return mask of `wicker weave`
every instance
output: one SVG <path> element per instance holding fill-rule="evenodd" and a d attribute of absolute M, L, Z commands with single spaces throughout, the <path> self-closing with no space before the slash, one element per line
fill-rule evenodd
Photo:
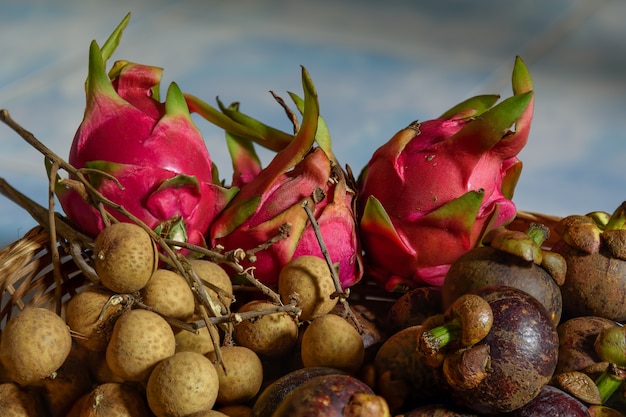
<path fill-rule="evenodd" d="M 65 251 L 59 241 L 57 245 L 60 257 L 58 278 L 55 278 L 50 241 L 50 237 L 43 227 L 38 226 L 30 230 L 20 239 L 0 250 L 0 289 L 3 293 L 0 314 L 0 324 L 4 324 L 18 309 L 22 309 L 26 305 L 38 306 L 56 309 L 81 287 L 88 283 L 86 279 L 71 257 Z M 60 277 L 60 291 L 57 290 L 57 281 Z"/>

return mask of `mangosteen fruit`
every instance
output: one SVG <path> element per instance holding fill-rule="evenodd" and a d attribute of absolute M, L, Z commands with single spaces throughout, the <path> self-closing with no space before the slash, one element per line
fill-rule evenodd
<path fill-rule="evenodd" d="M 459 296 L 481 288 L 496 285 L 503 285 L 517 288 L 528 293 L 537 299 L 546 309 L 554 326 L 557 326 L 561 318 L 562 308 L 562 299 L 559 283 L 565 275 L 565 260 L 558 254 L 541 248 L 541 244 L 549 232 L 540 225 L 532 225 L 528 232 L 510 231 L 506 230 L 498 232 L 486 246 L 477 247 L 470 250 L 453 262 L 444 280 L 442 287 L 442 298 L 443 308 L 447 309 Z"/>
<path fill-rule="evenodd" d="M 458 376 L 459 370 L 451 372 L 444 367 L 444 375 L 451 390 L 451 395 L 456 403 L 479 414 L 492 415 L 514 411 L 534 399 L 551 379 L 556 367 L 559 345 L 557 332 L 548 313 L 543 305 L 531 295 L 517 288 L 499 285 L 482 288 L 473 292 L 488 301 L 493 313 L 493 322 L 488 334 L 479 342 L 470 348 L 473 352 L 471 359 L 474 364 L 482 362 L 484 375 L 474 386 L 457 383 L 450 379 Z M 472 372 L 476 372 L 476 367 L 472 367 Z M 458 361 L 462 366 L 464 361 Z"/>
<path fill-rule="evenodd" d="M 583 216 L 575 215 L 565 217 L 554 227 L 561 238 L 551 249 L 563 256 L 567 264 L 565 281 L 561 288 L 564 315 L 569 318 L 580 316 L 597 316 L 617 321 L 626 321 L 626 264 L 626 201 L 609 217 L 600 213 L 591 213 Z"/>
<path fill-rule="evenodd" d="M 547 384 L 534 399 L 522 407 L 509 414 L 510 417 L 552 417 L 556 416 L 579 417 L 589 417 L 588 409 L 586 405 L 577 399 L 556 387 Z"/>
<path fill-rule="evenodd" d="M 593 316 L 581 316 L 572 318 L 563 322 L 558 326 L 557 330 L 559 337 L 559 355 L 557 365 L 556 373 L 559 373 L 582 370 L 602 360 L 595 351 L 595 343 L 598 336 L 602 330 L 618 326 L 618 323 L 605 318 Z"/>

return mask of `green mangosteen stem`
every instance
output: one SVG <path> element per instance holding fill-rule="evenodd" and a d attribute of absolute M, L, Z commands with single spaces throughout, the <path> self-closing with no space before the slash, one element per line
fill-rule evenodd
<path fill-rule="evenodd" d="M 445 347 L 452 342 L 462 346 L 470 346 L 475 344 L 482 340 L 489 332 L 493 323 L 493 313 L 490 306 L 482 297 L 471 294 L 464 294 L 454 301 L 447 310 L 444 315 L 445 319 L 444 323 L 423 332 L 420 337 L 419 344 L 421 352 L 428 356 L 441 351 Z"/>
<path fill-rule="evenodd" d="M 536 244 L 540 248 L 546 240 L 550 237 L 550 232 L 549 228 L 542 224 L 534 222 L 530 224 L 528 229 L 526 233 Z"/>
<path fill-rule="evenodd" d="M 445 324 L 423 332 L 420 338 L 420 350 L 426 353 L 434 353 L 439 351 L 449 344 L 451 341 L 458 340 L 461 334 L 461 326 L 459 320 L 454 320 Z"/>
<path fill-rule="evenodd" d="M 601 396 L 603 404 L 611 397 L 616 390 L 620 388 L 626 379 L 626 368 L 611 363 L 605 371 L 596 379 L 595 383 L 597 386 Z"/>

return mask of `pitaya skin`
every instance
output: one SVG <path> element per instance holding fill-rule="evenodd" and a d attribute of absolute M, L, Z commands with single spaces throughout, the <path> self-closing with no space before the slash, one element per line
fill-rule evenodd
<path fill-rule="evenodd" d="M 359 179 L 358 211 L 360 236 L 365 253 L 366 273 L 374 278 L 388 291 L 401 290 L 423 285 L 441 286 L 451 263 L 470 249 L 480 244 L 485 234 L 512 221 L 516 215 L 516 207 L 511 199 L 523 165 L 517 156 L 526 143 L 529 134 L 534 105 L 533 87 L 529 72 L 522 60 L 517 57 L 513 73 L 513 96 L 492 107 L 499 97 L 495 95 L 476 96 L 461 103 L 438 118 L 421 123 L 415 122 L 395 135 L 375 152 Z M 510 130 L 514 123 L 515 131 Z"/>
<path fill-rule="evenodd" d="M 312 209 L 333 264 L 338 264 L 338 277 L 344 290 L 360 280 L 363 274 L 362 257 L 354 209 L 355 191 L 349 187 L 343 172 L 322 147 L 314 147 L 319 118 L 319 106 L 315 89 L 307 71 L 303 68 L 302 77 L 305 94 L 301 127 L 285 148 L 279 151 L 265 168 L 258 170 L 258 162 L 249 146 L 235 146 L 246 142 L 243 138 L 227 134 L 235 171 L 234 178 L 240 185 L 240 190 L 227 207 L 212 224 L 209 234 L 211 245 L 221 245 L 226 250 L 240 249 L 248 250 L 256 248 L 278 235 L 281 227 L 287 223 L 290 227 L 290 234 L 255 253 L 256 260 L 243 260 L 243 267 L 254 267 L 254 278 L 271 287 L 276 286 L 280 270 L 293 258 L 305 255 L 323 256 L 317 239 L 302 204 L 305 200 Z M 319 202 L 312 199 L 322 190 Z"/>
<path fill-rule="evenodd" d="M 109 40 L 101 50 L 94 40 L 89 52 L 89 71 L 86 86 L 86 107 L 84 117 L 75 135 L 67 161 L 76 168 L 85 168 L 101 171 L 115 178 L 118 183 L 105 175 L 92 171 L 88 173 L 89 182 L 106 198 L 121 206 L 152 229 L 168 231 L 168 237 L 197 244 L 205 244 L 204 237 L 211 223 L 236 192 L 237 188 L 227 189 L 214 182 L 212 161 L 201 133 L 192 121 L 183 94 L 175 83 L 170 84 L 165 102 L 159 102 L 158 98 L 162 69 L 124 61 L 117 61 L 108 76 L 105 67 L 107 58 L 112 52 Z M 97 209 L 85 201 L 73 188 L 57 187 L 57 196 L 68 218 L 86 233 L 95 236 L 106 226 Z M 120 221 L 132 221 L 116 210 L 106 209 Z M 124 20 L 114 34 L 118 42 L 124 25 Z"/>

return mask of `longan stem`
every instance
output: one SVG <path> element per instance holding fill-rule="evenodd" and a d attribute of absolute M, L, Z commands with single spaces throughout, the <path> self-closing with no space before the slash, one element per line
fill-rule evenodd
<path fill-rule="evenodd" d="M 235 313 L 219 317 L 212 317 L 208 320 L 213 324 L 218 324 L 231 322 L 234 323 L 238 323 L 245 320 L 249 320 L 265 316 L 266 315 L 277 313 L 286 313 L 296 315 L 300 313 L 301 309 L 294 304 L 290 303 L 291 304 L 277 305 L 272 308 L 268 308 L 260 310 L 250 311 Z M 199 320 L 193 323 L 199 328 L 207 326 L 203 320 Z"/>
<path fill-rule="evenodd" d="M 230 267 L 238 274 L 243 276 L 256 287 L 265 295 L 269 296 L 277 304 L 282 304 L 279 294 L 258 280 L 236 260 L 240 258 L 239 250 L 231 251 L 225 254 L 192 244 L 186 242 L 182 242 L 166 239 L 166 243 L 173 246 L 179 246 L 207 256 L 210 260 L 219 264 L 224 264 Z M 218 289 L 216 291 L 222 291 L 224 290 Z"/>
<path fill-rule="evenodd" d="M 48 210 L 29 198 L 13 187 L 4 179 L 0 177 L 0 193 L 27 211 L 35 221 L 43 227 L 46 231 L 50 231 L 48 220 Z M 55 223 L 58 234 L 71 242 L 76 242 L 85 248 L 93 245 L 93 239 L 86 235 L 76 230 L 63 218 L 57 213 L 54 214 Z"/>
<path fill-rule="evenodd" d="M 349 289 L 343 290 L 339 277 L 333 265 L 326 245 L 322 236 L 319 224 L 315 218 L 314 214 L 309 205 L 309 200 L 307 199 L 302 202 L 302 206 L 308 217 L 318 242 L 321 251 L 330 271 L 330 273 L 334 283 L 336 291 L 331 297 L 339 296 L 339 299 L 348 315 L 356 326 L 360 334 L 364 331 L 361 324 L 349 306 L 347 299 L 349 295 Z"/>
<path fill-rule="evenodd" d="M 62 309 L 62 279 L 60 265 L 60 257 L 57 245 L 56 224 L 54 220 L 55 213 L 54 210 L 54 183 L 52 178 L 56 178 L 56 174 L 59 168 L 58 163 L 54 162 L 50 168 L 51 176 L 50 174 L 51 179 L 49 183 L 48 198 L 48 218 L 47 220 L 50 227 L 50 244 L 51 260 L 53 264 L 53 274 L 55 285 L 56 313 L 60 316 Z"/>

